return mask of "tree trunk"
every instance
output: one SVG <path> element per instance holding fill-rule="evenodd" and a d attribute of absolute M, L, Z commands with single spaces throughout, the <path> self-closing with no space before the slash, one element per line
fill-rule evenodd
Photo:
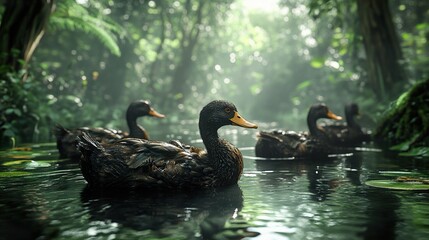
<path fill-rule="evenodd" d="M 0 27 L 0 53 L 2 54 L 0 58 L 0 65 L 5 65 L 16 71 L 26 67 L 25 65 L 30 59 L 35 49 L 43 35 L 45 26 L 54 8 L 54 0 L 10 0 L 5 2 L 5 8 Z M 24 65 L 19 64 L 21 60 L 24 60 Z"/>
<path fill-rule="evenodd" d="M 379 99 L 383 100 L 387 100 L 393 97 L 398 93 L 394 90 L 398 90 L 406 83 L 406 77 L 403 68 L 400 63 L 403 57 L 398 38 L 394 27 L 390 10 L 388 4 L 388 0 L 357 0 L 358 12 L 366 55 L 368 82 L 370 86 Z"/>

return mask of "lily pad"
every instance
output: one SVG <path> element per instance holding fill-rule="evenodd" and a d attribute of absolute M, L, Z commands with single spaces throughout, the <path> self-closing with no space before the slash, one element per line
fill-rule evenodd
<path fill-rule="evenodd" d="M 399 190 L 420 191 L 428 191 L 429 189 L 429 184 L 425 184 L 421 182 L 399 182 L 395 180 L 370 180 L 365 182 L 366 185 L 374 187 L 388 189 Z"/>
<path fill-rule="evenodd" d="M 17 177 L 29 175 L 31 174 L 30 172 L 16 171 L 12 171 L 10 172 L 0 172 L 0 178 L 13 177 Z"/>
<path fill-rule="evenodd" d="M 43 167 L 50 167 L 51 165 L 50 163 L 41 161 L 30 161 L 30 162 L 26 164 L 25 169 L 33 169 Z"/>
<path fill-rule="evenodd" d="M 402 176 L 415 177 L 424 177 L 423 174 L 414 172 L 398 171 L 379 171 L 379 174 L 385 176 L 398 177 Z"/>
<path fill-rule="evenodd" d="M 15 160 L 17 161 L 12 161 L 6 162 L 1 165 L 5 166 L 9 166 L 22 164 L 27 162 L 31 162 L 33 160 Z"/>
<path fill-rule="evenodd" d="M 43 167 L 50 167 L 52 164 L 53 163 L 59 162 L 59 160 L 37 160 L 39 161 L 29 160 L 24 159 L 22 160 L 15 160 L 2 163 L 3 166 L 18 168 L 22 168 L 23 167 L 26 169 L 33 169 Z"/>

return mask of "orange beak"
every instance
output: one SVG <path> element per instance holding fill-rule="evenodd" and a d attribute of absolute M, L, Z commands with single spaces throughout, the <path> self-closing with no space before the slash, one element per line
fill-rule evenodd
<path fill-rule="evenodd" d="M 332 112 L 330 111 L 329 110 L 327 114 L 328 118 L 336 120 L 342 120 L 342 117 L 336 115 Z"/>
<path fill-rule="evenodd" d="M 248 121 L 242 117 L 241 117 L 239 113 L 235 111 L 235 112 L 234 116 L 229 120 L 235 125 L 240 126 L 246 128 L 257 128 L 259 127 L 255 124 Z"/>
<path fill-rule="evenodd" d="M 159 113 L 152 108 L 151 108 L 149 112 L 149 116 L 150 115 L 154 117 L 160 118 L 164 118 L 166 116 L 164 115 Z"/>

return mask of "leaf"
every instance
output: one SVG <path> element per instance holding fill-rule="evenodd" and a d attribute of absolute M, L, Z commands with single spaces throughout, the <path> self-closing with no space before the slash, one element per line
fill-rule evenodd
<path fill-rule="evenodd" d="M 416 156 L 429 157 L 429 147 L 415 147 L 417 148 L 413 148 L 406 152 L 403 152 L 398 155 L 402 156 Z"/>
<path fill-rule="evenodd" d="M 25 169 L 33 169 L 43 167 L 50 167 L 51 165 L 50 163 L 42 161 L 30 161 L 30 162 L 26 164 Z"/>
<path fill-rule="evenodd" d="M 12 130 L 8 129 L 6 129 L 3 134 L 4 136 L 9 137 L 14 137 L 15 135 L 15 134 Z"/>
<path fill-rule="evenodd" d="M 408 33 L 402 33 L 402 36 L 403 40 L 408 40 L 409 39 L 411 35 Z"/>
<path fill-rule="evenodd" d="M 308 80 L 306 81 L 305 81 L 299 84 L 296 89 L 299 90 L 305 89 L 305 88 L 309 87 L 312 83 L 312 82 Z"/>
<path fill-rule="evenodd" d="M 423 177 L 423 175 L 419 173 L 414 172 L 396 171 L 379 171 L 379 174 L 383 176 L 387 176 L 394 177 L 405 176 L 403 175 L 410 177 Z"/>
<path fill-rule="evenodd" d="M 0 178 L 11 177 L 17 177 L 29 175 L 31 174 L 30 172 L 18 171 L 12 171 L 10 172 L 0 172 Z"/>
<path fill-rule="evenodd" d="M 311 60 L 310 65 L 314 68 L 322 68 L 324 65 L 324 61 L 326 61 L 322 58 L 315 58 Z"/>
<path fill-rule="evenodd" d="M 410 149 L 410 145 L 415 142 L 415 141 L 419 136 L 419 134 L 415 134 L 412 138 L 394 146 L 390 147 L 390 150 L 397 151 L 408 151 Z"/>
<path fill-rule="evenodd" d="M 399 182 L 392 180 L 370 180 L 365 182 L 366 185 L 373 187 L 388 189 L 397 190 L 419 191 L 425 191 L 429 190 L 429 184 L 425 184 L 418 182 Z"/>
<path fill-rule="evenodd" d="M 416 29 L 421 31 L 422 30 L 426 30 L 424 29 L 429 28 L 429 24 L 425 23 L 420 23 L 422 24 L 417 24 L 415 27 Z"/>
<path fill-rule="evenodd" d="M 14 160 L 16 161 L 11 161 L 3 163 L 2 165 L 5 166 L 9 166 L 21 164 L 27 162 L 31 162 L 31 160 Z"/>

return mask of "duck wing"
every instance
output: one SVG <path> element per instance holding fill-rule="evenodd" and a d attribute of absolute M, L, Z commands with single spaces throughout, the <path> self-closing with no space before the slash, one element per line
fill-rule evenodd
<path fill-rule="evenodd" d="M 178 147 L 178 142 L 171 143 L 156 141 L 150 141 L 131 138 L 123 139 L 113 143 L 107 144 L 101 144 L 95 141 L 89 135 L 85 134 L 79 141 L 79 145 L 85 158 L 81 162 L 81 167 L 83 175 L 90 185 L 101 187 L 129 187 L 134 188 L 138 187 L 151 188 L 178 188 L 176 189 L 202 187 L 212 185 L 215 180 L 213 173 L 213 169 L 209 163 L 206 152 L 200 149 L 180 144 Z"/>
<path fill-rule="evenodd" d="M 289 157 L 298 156 L 303 149 L 304 145 L 302 144 L 306 142 L 308 134 L 303 132 L 288 131 L 280 130 L 274 130 L 269 132 L 261 131 L 258 135 L 258 140 L 255 147 L 255 152 L 256 156 L 261 157 L 275 158 L 278 157 Z"/>
<path fill-rule="evenodd" d="M 56 125 L 53 131 L 56 137 L 57 147 L 59 151 L 61 158 L 79 158 L 81 154 L 80 153 L 77 148 L 78 141 L 77 137 L 82 135 L 83 132 L 90 134 L 93 138 L 95 140 L 102 143 L 107 143 L 111 142 L 116 141 L 126 136 L 126 133 L 121 131 L 111 129 L 99 128 L 92 128 L 84 127 L 73 129 L 67 129 L 60 125 Z"/>

